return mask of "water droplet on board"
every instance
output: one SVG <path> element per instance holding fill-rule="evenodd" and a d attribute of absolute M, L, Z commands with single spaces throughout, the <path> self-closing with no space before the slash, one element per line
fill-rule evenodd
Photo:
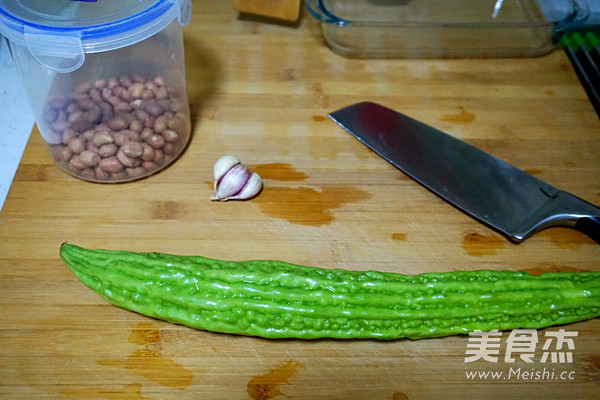
<path fill-rule="evenodd" d="M 311 226 L 321 226 L 329 224 L 335 220 L 333 210 L 342 207 L 344 204 L 364 200 L 371 197 L 370 193 L 348 186 L 336 186 L 323 188 L 319 190 L 308 187 L 277 187 L 273 185 L 265 185 L 261 194 L 253 201 L 257 203 L 264 214 L 274 218 L 284 219 L 293 224 Z"/>
<path fill-rule="evenodd" d="M 99 365 L 123 368 L 131 372 L 135 373 L 166 387 L 183 390 L 189 386 L 192 380 L 193 376 L 192 372 L 182 367 L 181 365 L 170 359 L 162 356 L 156 348 L 160 341 L 160 330 L 153 325 L 145 323 L 139 323 L 132 331 L 128 338 L 129 342 L 143 347 L 134 351 L 126 358 L 112 358 L 99 361 Z"/>
<path fill-rule="evenodd" d="M 439 119 L 441 121 L 455 123 L 468 123 L 472 122 L 475 118 L 475 114 L 468 112 L 463 106 L 458 106 L 460 111 L 456 114 L 446 114 L 442 115 Z"/>
<path fill-rule="evenodd" d="M 401 241 L 405 241 L 406 239 L 407 234 L 405 233 L 393 233 L 392 235 L 392 239 L 394 240 Z"/>
<path fill-rule="evenodd" d="M 257 203 L 264 214 L 274 218 L 283 219 L 293 224 L 312 226 L 321 226 L 329 224 L 334 220 L 333 210 L 346 204 L 367 199 L 371 197 L 370 193 L 348 186 L 333 186 L 324 188 L 300 187 L 283 187 L 277 186 L 270 181 L 288 182 L 305 181 L 309 176 L 304 172 L 294 169 L 290 164 L 282 163 L 248 165 L 251 170 L 258 173 L 265 182 L 261 194 L 250 201 Z"/>
<path fill-rule="evenodd" d="M 500 249 L 504 248 L 504 239 L 491 235 L 489 236 L 480 234 L 475 232 L 471 232 L 466 234 L 463 239 L 462 247 L 468 254 L 475 257 L 479 257 L 496 254 Z"/>
<path fill-rule="evenodd" d="M 255 400 L 267 400 L 283 394 L 279 388 L 279 384 L 287 384 L 292 376 L 298 368 L 302 368 L 305 366 L 302 363 L 294 361 L 289 361 L 277 365 L 269 370 L 266 374 L 253 377 L 248 383 L 247 387 L 247 391 L 251 398 Z"/>

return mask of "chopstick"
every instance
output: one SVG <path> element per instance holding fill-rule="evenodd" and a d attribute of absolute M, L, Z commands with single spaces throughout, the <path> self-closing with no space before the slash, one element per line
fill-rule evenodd
<path fill-rule="evenodd" d="M 559 40 L 576 73 L 585 90 L 588 97 L 598 116 L 600 117 L 600 40 L 594 32 L 588 32 L 583 36 L 578 32 L 564 33 Z"/>

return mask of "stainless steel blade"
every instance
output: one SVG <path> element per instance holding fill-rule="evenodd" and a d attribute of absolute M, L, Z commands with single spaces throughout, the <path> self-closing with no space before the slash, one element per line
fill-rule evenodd
<path fill-rule="evenodd" d="M 330 117 L 343 128 L 399 169 L 436 194 L 468 214 L 504 234 L 516 242 L 520 242 L 535 232 L 553 225 L 570 226 L 585 232 L 597 241 L 600 236 L 600 209 L 591 204 L 568 193 L 557 189 L 525 172 L 473 146 L 414 119 L 390 109 L 371 102 L 364 102 L 352 105 L 331 113 Z"/>

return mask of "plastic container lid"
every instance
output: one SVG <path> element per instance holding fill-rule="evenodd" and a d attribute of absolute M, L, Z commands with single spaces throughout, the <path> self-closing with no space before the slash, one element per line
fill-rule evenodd
<path fill-rule="evenodd" d="M 0 32 L 12 42 L 28 47 L 33 57 L 47 69 L 57 72 L 72 72 L 83 64 L 86 53 L 109 51 L 127 46 L 143 40 L 160 31 L 176 17 L 182 26 L 188 24 L 191 16 L 191 0 L 121 0 L 117 1 L 95 0 L 66 0 L 60 1 L 38 0 L 0 0 Z"/>

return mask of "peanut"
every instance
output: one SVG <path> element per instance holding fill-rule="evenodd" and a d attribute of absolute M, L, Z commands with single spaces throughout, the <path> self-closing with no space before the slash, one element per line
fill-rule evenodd
<path fill-rule="evenodd" d="M 78 136 L 77 134 L 78 133 L 73 130 L 69 128 L 65 130 L 62 135 L 62 142 L 64 145 L 68 145 L 70 141 L 74 138 Z"/>
<path fill-rule="evenodd" d="M 99 163 L 99 167 L 104 171 L 110 173 L 117 173 L 123 170 L 124 168 L 123 164 L 122 164 L 116 156 L 110 156 L 112 157 L 107 157 L 102 159 Z"/>
<path fill-rule="evenodd" d="M 95 134 L 92 140 L 94 144 L 95 145 L 99 147 L 104 145 L 106 144 L 113 143 L 115 139 L 113 134 L 109 131 L 100 131 Z"/>
<path fill-rule="evenodd" d="M 85 141 L 83 138 L 79 137 L 73 137 L 68 143 L 68 147 L 70 151 L 76 154 L 78 154 L 85 150 L 86 146 Z"/>
<path fill-rule="evenodd" d="M 113 156 L 117 153 L 118 149 L 116 145 L 113 143 L 109 143 L 101 146 L 98 151 L 99 155 L 104 158 L 108 157 Z"/>
<path fill-rule="evenodd" d="M 129 177 L 140 177 L 144 175 L 148 172 L 144 167 L 140 166 L 132 168 L 126 168 L 126 172 Z"/>
<path fill-rule="evenodd" d="M 121 146 L 130 141 L 129 137 L 127 136 L 127 132 L 125 131 L 119 131 L 114 134 L 114 142 L 117 146 Z"/>
<path fill-rule="evenodd" d="M 125 154 L 122 148 L 117 151 L 117 155 L 116 156 L 117 158 L 120 162 L 122 164 L 126 167 L 135 167 L 141 164 L 141 160 L 140 160 L 136 158 L 131 158 L 126 155 Z"/>
<path fill-rule="evenodd" d="M 141 157 L 144 151 L 144 149 L 141 143 L 130 141 L 132 142 L 125 143 L 121 148 L 121 149 L 126 156 L 132 158 L 136 158 Z"/>
<path fill-rule="evenodd" d="M 177 141 L 179 136 L 176 131 L 175 131 L 171 129 L 166 129 L 162 131 L 162 135 L 166 142 L 169 143 L 173 143 Z"/>
<path fill-rule="evenodd" d="M 156 149 L 160 149 L 161 148 L 165 145 L 165 141 L 163 137 L 156 134 L 153 134 L 145 140 L 149 145 Z"/>
<path fill-rule="evenodd" d="M 87 150 L 83 150 L 79 155 L 79 157 L 82 163 L 87 167 L 95 166 L 99 163 L 101 159 L 100 155 L 94 152 Z"/>
<path fill-rule="evenodd" d="M 142 151 L 141 159 L 144 161 L 150 161 L 154 160 L 155 156 L 155 150 L 153 147 L 146 143 L 142 143 L 143 153 Z"/>
<path fill-rule="evenodd" d="M 138 73 L 87 82 L 79 82 L 68 96 L 50 98 L 43 113 L 46 130 L 44 137 L 51 155 L 64 169 L 84 179 L 98 181 L 116 181 L 139 178 L 167 164 L 186 143 L 180 143 L 189 130 L 187 103 L 183 94 L 180 99 L 176 94 L 182 92 L 167 86 L 165 78 L 160 76 L 148 79 Z"/>
<path fill-rule="evenodd" d="M 160 115 L 162 116 L 157 117 L 154 123 L 154 130 L 156 133 L 160 133 L 164 131 L 164 130 L 168 128 L 168 119 L 164 115 Z"/>

